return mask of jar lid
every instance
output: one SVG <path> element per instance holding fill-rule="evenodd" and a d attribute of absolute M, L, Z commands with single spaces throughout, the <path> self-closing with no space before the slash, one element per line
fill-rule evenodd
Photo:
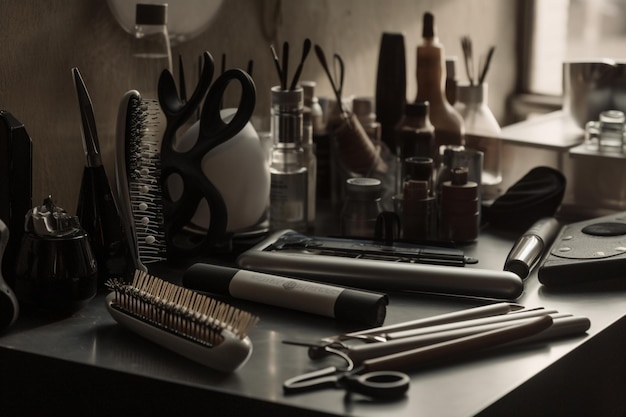
<path fill-rule="evenodd" d="M 357 178 L 351 178 L 346 181 L 346 191 L 348 195 L 353 198 L 364 199 L 373 199 L 380 198 L 382 194 L 382 182 L 377 178 L 359 177 Z"/>

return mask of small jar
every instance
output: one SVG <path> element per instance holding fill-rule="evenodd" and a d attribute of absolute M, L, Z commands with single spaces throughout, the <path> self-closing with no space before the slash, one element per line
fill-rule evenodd
<path fill-rule="evenodd" d="M 468 180 L 468 172 L 467 168 L 454 168 L 451 173 L 451 179 L 442 183 L 440 207 L 440 222 L 441 238 L 445 240 L 449 240 L 456 243 L 470 243 L 477 239 L 479 231 L 479 212 L 478 183 Z"/>
<path fill-rule="evenodd" d="M 621 150 L 622 146 L 626 143 L 624 136 L 626 132 L 625 129 L 626 117 L 622 111 L 616 110 L 608 110 L 600 113 L 598 121 L 591 121 L 586 124 L 585 129 L 585 142 L 588 147 L 597 150 L 609 147 Z"/>
<path fill-rule="evenodd" d="M 373 239 L 375 237 L 376 221 L 380 213 L 384 211 L 382 200 L 382 184 L 380 180 L 373 178 L 351 178 L 346 181 L 346 198 L 341 213 L 341 234 L 346 237 Z"/>
<path fill-rule="evenodd" d="M 413 180 L 409 180 L 404 183 L 403 200 L 403 210 L 402 221 L 403 239 L 413 241 L 427 241 L 436 239 L 436 202 L 435 197 L 430 194 L 429 186 L 427 181 Z"/>

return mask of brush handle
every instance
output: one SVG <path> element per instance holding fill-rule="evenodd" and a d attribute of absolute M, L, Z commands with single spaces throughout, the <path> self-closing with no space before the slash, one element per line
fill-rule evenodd
<path fill-rule="evenodd" d="M 105 299 L 106 308 L 113 318 L 121 325 L 143 337 L 170 350 L 201 364 L 221 372 L 230 373 L 243 366 L 252 354 L 252 341 L 246 336 L 242 340 L 226 329 L 220 331 L 223 338 L 222 342 L 211 347 L 186 339 L 178 335 L 159 328 L 136 318 L 116 308 L 113 302 L 115 294 L 111 292 Z"/>

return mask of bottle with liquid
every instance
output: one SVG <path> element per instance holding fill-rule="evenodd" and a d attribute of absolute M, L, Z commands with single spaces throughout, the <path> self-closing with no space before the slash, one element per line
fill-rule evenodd
<path fill-rule="evenodd" d="M 376 224 L 377 218 L 384 210 L 382 199 L 382 185 L 381 181 L 375 178 L 359 177 L 357 178 L 351 178 L 346 180 L 346 198 L 341 212 L 340 225 L 342 236 L 347 237 L 371 239 L 375 238 Z"/>
<path fill-rule="evenodd" d="M 303 133 L 303 88 L 297 88 L 293 90 L 284 90 L 278 86 L 271 88 L 271 128 L 273 143 L 270 160 L 270 226 L 271 230 L 292 229 L 299 232 L 306 232 L 308 217 L 308 173 L 304 151 L 302 147 Z"/>
<path fill-rule="evenodd" d="M 417 65 L 416 69 L 417 89 L 417 96 L 415 101 L 428 101 L 430 105 L 430 120 L 434 127 L 435 141 L 435 149 L 439 149 L 443 145 L 464 145 L 464 124 L 460 115 L 448 101 L 445 94 L 446 73 L 444 49 L 435 33 L 434 16 L 427 12 L 423 18 L 423 43 L 417 47 Z"/>
<path fill-rule="evenodd" d="M 465 147 L 483 152 L 483 167 L 481 177 L 481 197 L 483 201 L 496 199 L 500 193 L 499 187 L 502 181 L 501 164 L 502 143 L 500 126 L 487 104 L 487 97 L 488 87 L 486 83 L 458 85 L 458 100 L 455 107 L 464 119 L 465 127 Z"/>
<path fill-rule="evenodd" d="M 416 157 L 435 158 L 434 141 L 434 128 L 429 119 L 429 102 L 416 102 L 414 103 L 406 103 L 404 111 L 404 115 L 396 126 L 394 135 L 396 147 L 396 153 L 399 162 L 397 165 L 398 169 L 396 189 L 400 194 L 406 175 L 405 159 L 411 157 Z"/>
<path fill-rule="evenodd" d="M 171 51 L 167 26 L 167 4 L 137 4 L 133 37 L 131 44 L 131 63 L 129 89 L 138 90 L 144 99 L 157 99 L 158 80 L 163 70 L 168 69 L 171 73 L 172 69 Z"/>

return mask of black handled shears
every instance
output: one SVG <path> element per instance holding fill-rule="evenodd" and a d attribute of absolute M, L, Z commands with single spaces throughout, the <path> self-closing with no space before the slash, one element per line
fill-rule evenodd
<path fill-rule="evenodd" d="M 177 256 L 193 256 L 208 248 L 221 245 L 226 238 L 226 231 L 228 219 L 227 207 L 219 191 L 202 170 L 202 161 L 207 153 L 235 136 L 245 127 L 253 113 L 256 101 L 256 91 L 254 83 L 250 76 L 242 70 L 234 69 L 226 70 L 211 84 L 214 72 L 214 62 L 209 52 L 203 53 L 204 63 L 200 79 L 189 100 L 183 100 L 179 95 L 172 74 L 165 69 L 159 80 L 159 101 L 167 120 L 167 124 L 161 149 L 161 181 L 163 192 L 163 204 L 168 257 Z M 199 132 L 196 143 L 189 150 L 178 151 L 175 146 L 176 133 L 194 113 L 206 92 L 206 96 L 200 116 Z M 230 82 L 239 82 L 240 88 L 239 104 L 235 114 L 229 122 L 224 122 L 220 114 L 224 94 Z M 205 235 L 199 236 L 189 231 L 191 221 L 202 199 L 206 201 L 210 211 L 210 223 Z M 169 189 L 169 179 L 173 176 L 177 177 L 182 184 L 182 191 L 179 197 Z"/>

